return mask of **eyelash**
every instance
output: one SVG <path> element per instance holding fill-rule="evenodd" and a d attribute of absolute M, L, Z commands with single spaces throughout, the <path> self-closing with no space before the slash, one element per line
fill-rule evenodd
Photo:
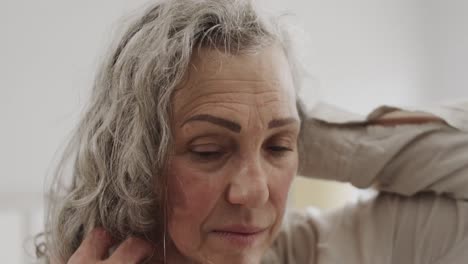
<path fill-rule="evenodd" d="M 266 147 L 268 148 L 270 152 L 272 157 L 280 159 L 281 158 L 285 157 L 288 153 L 293 152 L 293 149 L 288 147 L 282 146 L 276 145 L 278 146 L 270 146 Z"/>
<path fill-rule="evenodd" d="M 220 158 L 224 153 L 220 151 L 193 151 L 192 149 L 191 154 L 195 156 L 196 156 L 196 158 L 204 160 L 212 160 Z"/>
<path fill-rule="evenodd" d="M 283 152 L 292 151 L 294 150 L 288 147 L 280 146 L 269 146 L 268 149 L 274 152 L 279 152 L 279 153 Z"/>
<path fill-rule="evenodd" d="M 222 151 L 199 151 L 191 150 L 190 153 L 196 158 L 200 161 L 210 161 L 217 160 L 222 157 L 225 153 Z M 276 145 L 277 146 L 273 145 L 274 146 L 268 146 L 267 149 L 268 150 L 275 156 L 280 157 L 284 155 L 288 152 L 292 152 L 294 150 L 288 147 Z"/>

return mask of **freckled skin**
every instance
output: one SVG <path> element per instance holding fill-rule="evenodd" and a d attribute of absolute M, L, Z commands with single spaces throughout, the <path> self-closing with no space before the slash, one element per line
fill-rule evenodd
<path fill-rule="evenodd" d="M 297 141 L 300 124 L 295 102 L 295 93 L 288 63 L 280 48 L 272 46 L 256 54 L 235 56 L 225 54 L 212 50 L 204 49 L 193 57 L 187 80 L 176 92 L 173 98 L 173 126 L 175 147 L 169 159 L 168 170 L 168 196 L 169 200 L 168 231 L 171 241 L 168 252 L 168 263 L 259 263 L 262 256 L 274 240 L 280 227 L 291 182 L 297 171 L 298 162 Z M 252 245 L 245 247 L 237 247 L 213 234 L 213 231 L 229 225 L 241 225 L 239 224 L 264 228 L 265 230 Z M 234 132 L 222 126 L 206 121 L 184 122 L 194 116 L 208 114 L 235 122 L 241 127 L 240 132 Z M 269 128 L 268 124 L 272 119 L 291 118 L 298 120 L 280 127 Z"/>

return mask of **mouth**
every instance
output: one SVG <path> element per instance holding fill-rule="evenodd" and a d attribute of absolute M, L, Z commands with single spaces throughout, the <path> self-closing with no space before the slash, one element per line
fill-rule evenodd
<path fill-rule="evenodd" d="M 226 242 L 234 246 L 242 248 L 255 246 L 260 240 L 266 232 L 267 232 L 268 228 L 263 228 L 251 226 L 229 226 L 213 230 L 211 233 L 216 238 L 224 242 Z"/>

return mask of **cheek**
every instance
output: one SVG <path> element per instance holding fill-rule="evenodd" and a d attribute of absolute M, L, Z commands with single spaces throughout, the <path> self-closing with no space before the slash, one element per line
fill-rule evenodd
<path fill-rule="evenodd" d="M 282 215 L 285 209 L 292 181 L 296 175 L 297 171 L 297 159 L 293 159 L 290 163 L 288 163 L 275 173 L 270 182 L 270 192 L 271 198 L 279 214 Z"/>
<path fill-rule="evenodd" d="M 207 183 L 206 181 L 200 180 L 188 171 L 177 171 L 177 170 L 169 174 L 168 185 L 168 191 L 169 209 L 174 213 L 187 215 L 194 214 L 201 209 L 209 207 L 205 202 L 213 200 L 212 197 L 216 189 L 216 187 Z"/>
<path fill-rule="evenodd" d="M 203 243 L 203 225 L 213 210 L 220 196 L 221 188 L 220 184 L 215 181 L 201 175 L 187 166 L 180 164 L 180 167 L 176 162 L 169 166 L 168 183 L 168 231 L 174 243 L 181 252 L 187 255 L 192 255 L 194 251 Z"/>
<path fill-rule="evenodd" d="M 293 179 L 295 175 L 295 173 L 290 173 L 285 177 L 278 181 L 277 193 L 278 191 L 279 195 L 284 202 L 287 199 L 290 189 L 291 184 Z"/>
<path fill-rule="evenodd" d="M 294 177 L 296 173 L 294 172 L 289 172 L 287 173 L 283 173 L 282 172 L 281 177 L 277 177 L 274 182 L 272 182 L 270 186 L 271 190 L 272 197 L 275 202 L 282 212 L 284 210 L 290 189 L 291 184 Z"/>
<path fill-rule="evenodd" d="M 285 161 L 279 166 L 277 168 L 276 177 L 274 177 L 274 182 L 276 186 L 277 184 L 277 190 L 281 193 L 287 196 L 288 191 L 293 179 L 296 175 L 298 170 L 298 154 L 294 152 L 294 155 L 292 155 Z"/>

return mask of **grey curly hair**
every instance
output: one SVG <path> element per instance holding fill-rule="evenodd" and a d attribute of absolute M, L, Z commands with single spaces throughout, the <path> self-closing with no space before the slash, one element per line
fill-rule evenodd
<path fill-rule="evenodd" d="M 251 0 L 167 0 L 157 2 L 151 6 L 131 24 L 103 64 L 95 81 L 90 103 L 76 129 L 55 175 L 51 189 L 43 242 L 35 247 L 40 259 L 66 261 L 79 246 L 85 234 L 95 226 L 102 226 L 112 234 L 117 243 L 132 235 L 143 237 L 157 243 L 162 243 L 165 218 L 166 181 L 164 171 L 167 155 L 171 145 L 170 115 L 171 111 L 171 97 L 175 88 L 182 82 L 188 68 L 193 51 L 201 47 L 215 48 L 232 55 L 257 51 L 263 47 L 277 43 L 282 47 L 290 63 L 295 83 L 298 88 L 298 65 L 291 52 L 290 37 L 286 24 L 281 23 L 280 16 L 263 16 Z M 62 185 L 67 163 L 72 165 L 71 185 Z"/>

